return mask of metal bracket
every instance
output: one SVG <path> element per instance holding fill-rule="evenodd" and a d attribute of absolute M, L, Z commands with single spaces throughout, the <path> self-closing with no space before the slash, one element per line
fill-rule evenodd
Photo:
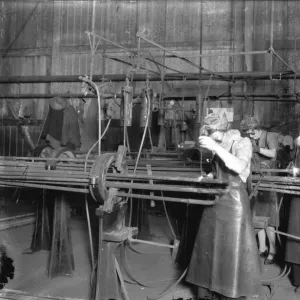
<path fill-rule="evenodd" d="M 107 199 L 104 204 L 103 207 L 103 211 L 107 213 L 111 213 L 113 209 L 114 203 L 115 198 L 118 191 L 118 189 L 116 188 L 110 188 L 108 191 L 108 195 Z"/>
<path fill-rule="evenodd" d="M 127 151 L 127 147 L 126 147 L 122 145 L 121 144 L 118 148 L 118 150 L 116 159 L 115 166 L 119 172 L 121 172 L 123 171 L 125 166 L 124 165 L 124 158 L 126 155 Z"/>

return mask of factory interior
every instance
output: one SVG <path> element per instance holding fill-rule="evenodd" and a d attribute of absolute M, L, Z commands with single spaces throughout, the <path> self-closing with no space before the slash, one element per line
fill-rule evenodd
<path fill-rule="evenodd" d="M 300 9 L 299 0 L 0 0 L 0 298 L 12 300 L 205 300 L 300 300 Z"/>

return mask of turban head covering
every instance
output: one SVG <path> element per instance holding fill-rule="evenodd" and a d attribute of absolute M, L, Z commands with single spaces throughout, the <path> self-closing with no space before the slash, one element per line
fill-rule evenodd
<path fill-rule="evenodd" d="M 204 119 L 204 124 L 202 127 L 200 131 L 200 134 L 208 135 L 208 132 L 219 131 L 226 131 L 228 127 L 228 122 L 227 118 L 225 114 L 221 115 L 217 113 L 209 113 Z"/>
<path fill-rule="evenodd" d="M 260 128 L 260 126 L 258 122 L 254 117 L 248 116 L 249 117 L 245 117 L 241 122 L 240 126 L 241 130 L 242 130 L 246 131 L 252 129 L 256 129 Z"/>

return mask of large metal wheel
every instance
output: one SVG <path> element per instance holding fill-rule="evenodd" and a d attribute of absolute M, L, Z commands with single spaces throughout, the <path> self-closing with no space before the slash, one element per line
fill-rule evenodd
<path fill-rule="evenodd" d="M 117 154 L 115 153 L 106 153 L 97 157 L 94 162 L 90 172 L 90 176 L 93 181 L 91 186 L 90 184 L 90 191 L 93 198 L 96 201 L 101 205 L 102 205 L 107 201 L 109 194 L 108 190 L 105 184 L 107 171 L 108 172 L 110 168 L 112 172 L 116 172 L 116 167 L 115 169 L 114 162 L 115 164 L 117 158 Z"/>

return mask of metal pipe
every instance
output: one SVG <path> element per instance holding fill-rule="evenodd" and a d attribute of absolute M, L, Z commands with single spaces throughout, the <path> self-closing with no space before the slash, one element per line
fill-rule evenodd
<path fill-rule="evenodd" d="M 189 177 L 173 176 L 175 177 L 169 176 L 164 176 L 137 174 L 125 174 L 127 173 L 120 174 L 114 173 L 110 173 L 106 175 L 106 179 L 118 179 L 123 178 L 138 179 L 153 180 L 180 181 L 188 182 L 205 183 L 223 184 L 227 184 L 229 183 L 221 180 L 205 178 L 206 177 L 199 177 L 195 178 L 193 177 Z"/>
<path fill-rule="evenodd" d="M 278 94 L 254 93 L 250 94 L 246 93 L 232 93 L 229 95 L 220 96 L 218 95 L 209 95 L 210 100 L 227 100 L 233 97 L 245 97 L 241 100 L 245 100 L 245 98 L 254 97 L 269 97 L 278 98 Z M 33 98 L 38 99 L 53 98 L 59 95 L 57 94 L 5 94 L 1 95 L 0 93 L 0 99 L 31 99 Z M 62 95 L 61 98 L 90 98 L 94 99 L 98 97 L 95 95 L 90 95 L 76 94 L 72 94 L 70 95 Z M 168 100 L 169 98 L 176 99 L 182 99 L 181 93 L 176 95 L 175 93 L 171 95 L 166 95 L 165 100 Z M 101 98 L 109 99 L 113 100 L 113 97 L 116 96 L 116 98 L 121 98 L 121 94 L 112 95 L 114 94 L 106 94 Z M 196 100 L 197 95 L 187 91 L 188 95 L 185 99 L 192 100 Z M 283 94 L 279 97 L 286 98 L 290 98 L 295 97 L 295 93 L 290 94 Z M 141 96 L 137 94 L 132 96 L 135 98 Z M 280 101 L 280 98 L 275 100 Z M 238 100 L 240 99 L 233 99 L 233 100 Z"/>
<path fill-rule="evenodd" d="M 298 186 L 290 186 L 270 183 L 271 184 L 265 183 L 260 183 L 258 188 L 272 188 L 286 190 L 293 190 L 297 191 L 298 189 L 300 192 L 300 187 Z M 252 185 L 255 186 L 255 184 Z"/>
<path fill-rule="evenodd" d="M 267 181 L 271 181 L 275 183 L 275 182 L 292 183 L 296 183 L 300 184 L 300 178 L 296 177 L 289 177 L 271 176 L 265 175 L 261 176 L 255 175 L 253 177 L 252 175 L 252 180 L 255 181 L 262 181 L 260 182 Z"/>
<path fill-rule="evenodd" d="M 251 55 L 249 54 L 255 55 L 264 54 L 268 53 L 269 50 L 262 50 L 260 51 L 249 51 L 237 52 L 219 53 L 213 53 L 195 54 L 187 54 L 183 55 L 187 58 L 202 57 L 210 57 L 227 56 L 246 55 Z M 173 55 L 166 55 L 167 58 L 174 58 L 177 56 Z M 153 55 L 156 57 L 160 57 L 162 55 Z"/>
<path fill-rule="evenodd" d="M 286 190 L 282 189 L 264 188 L 258 188 L 258 190 L 262 191 L 266 191 L 275 192 L 287 194 L 300 195 L 300 190 L 299 192 L 295 191 Z"/>
<path fill-rule="evenodd" d="M 19 83 L 39 83 L 62 82 L 83 82 L 78 78 L 82 75 L 61 75 L 31 76 L 28 75 L 24 76 L 0 76 L 0 84 Z M 254 80 L 269 80 L 269 72 L 261 71 L 255 72 L 216 72 L 212 74 L 216 76 L 224 78 L 228 77 L 228 81 L 233 75 L 236 82 L 238 80 L 243 80 L 246 78 L 251 78 Z M 175 81 L 182 80 L 183 76 L 186 81 L 198 80 L 199 76 L 199 72 L 193 73 L 186 73 L 178 74 L 168 73 L 164 75 L 164 81 Z M 279 78 L 281 76 L 282 79 L 294 79 L 294 74 L 289 71 L 284 70 L 282 71 L 272 72 L 272 77 Z M 107 79 L 113 82 L 121 82 L 125 81 L 127 74 L 105 74 Z M 147 74 L 135 74 L 133 81 L 138 82 L 146 80 Z M 93 82 L 102 82 L 104 76 L 100 75 L 93 75 Z M 154 75 L 149 78 L 149 81 L 161 81 L 161 75 Z M 202 73 L 201 76 L 202 80 L 209 80 L 211 73 Z M 297 73 L 295 78 L 300 79 L 300 73 Z M 221 80 L 215 77 L 211 80 Z"/>
<path fill-rule="evenodd" d="M 145 244 L 154 245 L 156 246 L 169 248 L 173 249 L 177 247 L 178 246 L 172 245 L 170 245 L 161 243 L 153 242 L 145 240 L 142 240 L 134 238 L 130 238 L 128 239 L 129 241 L 134 243 L 135 242 Z"/>
<path fill-rule="evenodd" d="M 102 56 L 105 57 L 115 61 L 123 63 L 127 65 L 132 66 L 132 63 L 127 62 L 120 59 L 119 58 L 111 57 L 107 55 L 103 56 L 105 55 Z M 150 69 L 148 69 L 144 67 L 140 66 L 140 69 L 144 70 L 157 75 L 161 75 L 159 73 L 154 71 Z"/>
<path fill-rule="evenodd" d="M 203 194 L 217 194 L 221 192 L 224 192 L 224 189 L 203 188 L 199 188 L 182 186 L 171 185 L 153 184 L 154 185 L 148 184 L 132 183 L 120 182 L 116 182 L 106 181 L 105 185 L 107 186 L 105 187 L 120 188 L 136 189 L 143 190 L 165 191 L 178 192 L 187 192 Z"/>
<path fill-rule="evenodd" d="M 272 50 L 271 50 L 274 55 L 289 69 L 295 74 L 296 74 L 296 72 L 293 68 L 289 66 L 289 64 L 284 61 L 278 53 L 277 55 L 277 53 L 274 49 Z"/>
<path fill-rule="evenodd" d="M 16 156 L 12 157 L 6 156 L 0 156 L 0 161 L 2 164 L 3 162 L 5 163 L 9 161 L 18 161 L 16 160 L 32 162 L 37 161 L 45 161 L 43 162 L 50 161 L 69 162 L 81 162 L 86 163 L 84 162 L 92 163 L 95 161 L 93 160 L 88 160 L 76 158 L 53 158 L 49 157 L 45 158 L 31 157 L 22 157 Z M 2 160 L 4 161 L 1 162 L 1 159 Z"/>
<path fill-rule="evenodd" d="M 145 199 L 157 201 L 162 201 L 173 202 L 190 204 L 205 205 L 214 205 L 216 201 L 212 200 L 201 200 L 176 198 L 162 196 L 158 196 L 146 195 L 130 193 L 119 192 L 115 195 L 121 197 L 129 197 L 141 199 Z"/>
<path fill-rule="evenodd" d="M 103 37 L 92 32 L 86 31 L 87 34 L 98 37 L 98 38 L 107 42 L 127 52 L 134 53 L 134 51 L 126 48 L 123 46 L 117 43 L 111 41 Z"/>
<path fill-rule="evenodd" d="M 19 183 L 4 181 L 0 181 L 0 186 L 3 187 L 26 187 L 37 188 L 46 189 L 57 190 L 74 192 L 83 193 L 90 193 L 89 190 L 90 189 L 81 189 L 65 187 L 52 186 L 48 185 L 44 185 L 28 183 Z"/>
<path fill-rule="evenodd" d="M 85 94 L 51 94 L 47 93 L 43 94 L 31 94 L 28 93 L 24 94 L 0 94 L 0 98 L 3 99 L 20 99 L 37 98 L 35 99 L 42 98 L 53 98 L 58 96 L 61 98 L 97 98 L 97 96 L 93 94 L 83 95 Z M 114 97 L 119 98 L 122 96 L 119 94 L 112 94 L 107 93 L 102 95 L 102 98 L 112 98 Z M 140 95 L 134 95 L 135 98 L 139 96 Z"/>
<path fill-rule="evenodd" d="M 273 49 L 273 44 L 274 28 L 274 19 L 273 21 L 274 17 L 274 0 L 272 0 L 271 5 L 271 19 L 270 24 L 271 22 L 270 26 L 271 24 L 270 29 L 270 49 Z"/>

